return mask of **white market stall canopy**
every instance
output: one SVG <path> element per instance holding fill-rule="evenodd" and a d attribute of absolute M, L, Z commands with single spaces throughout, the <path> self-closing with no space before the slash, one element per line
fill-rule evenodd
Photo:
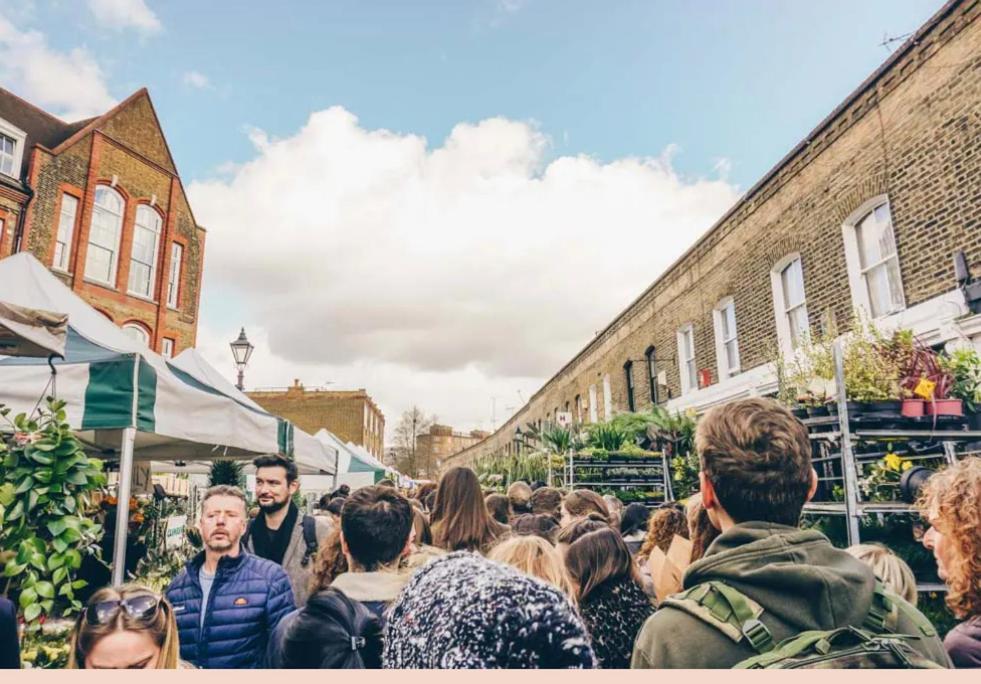
<path fill-rule="evenodd" d="M 67 315 L 65 314 L 28 308 L 0 301 L 0 354 L 8 356 L 25 357 L 33 357 L 64 356 L 67 333 Z"/>
<path fill-rule="evenodd" d="M 294 454 L 298 431 L 286 420 L 270 414 L 233 388 L 218 382 L 217 372 L 195 354 L 173 364 L 132 338 L 77 296 L 30 254 L 22 253 L 0 260 L 0 299 L 20 306 L 68 313 L 69 320 L 64 359 L 55 360 L 57 397 L 66 401 L 68 420 L 88 447 L 109 454 L 119 451 L 123 429 L 136 428 L 135 458 L 139 460 L 210 460 L 273 453 Z M 52 378 L 46 359 L 12 358 L 0 359 L 0 401 L 18 412 L 31 412 Z M 333 472 L 334 453 L 305 433 L 299 437 L 309 455 L 317 456 L 310 467 L 328 475 Z"/>

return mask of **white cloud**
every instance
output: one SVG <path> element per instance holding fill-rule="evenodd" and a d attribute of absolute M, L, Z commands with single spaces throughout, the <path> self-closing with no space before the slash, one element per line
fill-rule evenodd
<path fill-rule="evenodd" d="M 184 84 L 197 89 L 207 89 L 211 87 L 208 77 L 198 71 L 192 70 L 185 73 L 182 78 Z"/>
<path fill-rule="evenodd" d="M 236 168 L 233 177 L 193 183 L 189 190 L 198 219 L 209 229 L 203 319 L 223 312 L 233 300 L 245 310 L 241 323 L 265 329 L 268 338 L 266 383 L 284 385 L 299 376 L 311 385 L 342 375 L 347 386 L 363 386 L 379 398 L 390 419 L 413 401 L 457 424 L 489 414 L 490 395 L 511 395 L 498 403 L 499 419 L 520 387 L 527 397 L 673 261 L 737 198 L 737 189 L 720 179 L 685 179 L 671 165 L 672 148 L 656 159 L 625 158 L 604 164 L 580 155 L 547 160 L 549 140 L 532 125 L 499 118 L 457 125 L 441 145 L 430 149 L 423 137 L 362 128 L 350 112 L 338 107 L 314 113 L 297 134 L 278 141 L 252 128 L 255 157 Z M 227 355 L 227 340 L 221 339 L 217 354 Z"/>
<path fill-rule="evenodd" d="M 95 18 L 100 25 L 115 30 L 121 30 L 132 28 L 144 34 L 151 34 L 159 32 L 163 27 L 159 19 L 153 11 L 145 4 L 144 0 L 88 0 L 88 5 Z"/>
<path fill-rule="evenodd" d="M 0 81 L 7 88 L 27 100 L 70 121 L 103 113 L 114 105 L 115 101 L 109 93 L 104 74 L 93 56 L 85 48 L 76 48 L 68 52 L 60 52 L 48 46 L 44 35 L 34 30 L 20 31 L 4 15 L 0 13 Z"/>

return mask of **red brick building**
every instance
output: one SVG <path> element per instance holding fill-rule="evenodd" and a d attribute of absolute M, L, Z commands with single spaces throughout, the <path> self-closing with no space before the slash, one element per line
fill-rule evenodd
<path fill-rule="evenodd" d="M 0 258 L 21 251 L 30 251 L 73 290 L 118 325 L 160 353 L 171 356 L 195 344 L 206 231 L 196 223 L 147 90 L 141 89 L 103 115 L 73 123 L 66 123 L 0 87 Z"/>

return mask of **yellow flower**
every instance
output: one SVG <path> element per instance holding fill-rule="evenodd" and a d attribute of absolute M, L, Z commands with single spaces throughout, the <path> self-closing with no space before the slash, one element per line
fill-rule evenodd
<path fill-rule="evenodd" d="M 901 469 L 903 460 L 896 454 L 891 452 L 886 454 L 883 460 L 887 469 L 897 471 Z"/>
<path fill-rule="evenodd" d="M 913 465 L 911 461 L 907 460 L 903 460 L 902 467 L 902 471 L 906 471 L 910 469 Z"/>

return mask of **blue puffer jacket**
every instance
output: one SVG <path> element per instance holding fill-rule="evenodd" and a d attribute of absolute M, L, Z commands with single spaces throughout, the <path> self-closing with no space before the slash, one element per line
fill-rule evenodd
<path fill-rule="evenodd" d="M 174 609 L 179 633 L 181 658 L 201 668 L 241 669 L 263 667 L 269 637 L 281 619 L 295 608 L 289 577 L 280 565 L 244 552 L 235 557 L 222 557 L 219 561 L 215 578 L 209 596 L 204 623 L 201 627 L 202 591 L 198 575 L 206 554 L 202 552 L 190 560 L 165 593 Z"/>

